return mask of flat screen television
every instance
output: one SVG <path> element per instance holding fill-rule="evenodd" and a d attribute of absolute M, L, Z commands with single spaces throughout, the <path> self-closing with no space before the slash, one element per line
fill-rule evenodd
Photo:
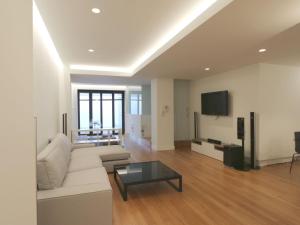
<path fill-rule="evenodd" d="M 226 116 L 228 115 L 228 95 L 229 97 L 228 91 L 217 91 L 219 92 L 202 93 L 201 96 L 201 108 L 202 114 L 207 115 Z"/>

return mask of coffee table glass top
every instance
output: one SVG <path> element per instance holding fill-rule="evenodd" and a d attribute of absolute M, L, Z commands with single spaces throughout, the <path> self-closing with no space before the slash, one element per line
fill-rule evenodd
<path fill-rule="evenodd" d="M 180 178 L 182 176 L 179 174 L 159 161 L 151 161 L 149 162 L 131 163 L 127 165 L 121 166 L 116 166 L 115 168 L 116 172 L 122 181 L 123 184 L 133 184 L 144 183 L 148 182 L 155 181 Z"/>

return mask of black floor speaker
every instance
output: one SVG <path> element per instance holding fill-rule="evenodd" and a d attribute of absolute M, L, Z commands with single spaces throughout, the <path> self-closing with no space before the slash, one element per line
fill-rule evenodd
<path fill-rule="evenodd" d="M 252 169 L 255 169 L 256 167 L 255 162 L 256 164 L 255 145 L 255 114 L 254 112 L 250 112 L 250 165 Z"/>
<path fill-rule="evenodd" d="M 194 112 L 194 139 L 198 139 L 199 137 L 199 132 L 198 125 L 199 127 L 198 122 L 199 118 L 198 117 L 198 112 Z"/>
<path fill-rule="evenodd" d="M 65 134 L 67 136 L 68 135 L 67 130 L 67 113 L 63 113 L 65 114 L 62 114 L 62 126 L 63 134 Z"/>

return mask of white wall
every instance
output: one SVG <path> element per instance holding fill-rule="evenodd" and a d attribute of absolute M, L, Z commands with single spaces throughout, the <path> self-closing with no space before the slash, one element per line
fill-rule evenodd
<path fill-rule="evenodd" d="M 65 84 L 65 76 L 66 76 L 62 62 L 58 59 L 53 51 L 56 51 L 47 38 L 47 33 L 44 29 L 43 25 L 38 16 L 34 19 L 33 34 L 33 43 L 34 87 L 34 112 L 37 119 L 37 151 L 39 152 L 43 150 L 48 143 L 48 140 L 54 137 L 60 131 L 61 123 L 60 124 L 61 118 L 60 112 L 65 110 L 59 110 L 66 104 L 66 100 L 62 99 L 63 95 L 60 95 L 61 92 L 66 91 Z"/>
<path fill-rule="evenodd" d="M 72 92 L 71 87 L 70 76 L 70 72 L 65 66 L 63 76 L 60 76 L 59 84 L 59 130 L 61 131 L 63 130 L 62 123 L 62 115 L 67 112 L 67 134 L 70 139 L 71 137 L 72 117 L 72 108 L 71 101 L 72 99 L 71 94 Z"/>
<path fill-rule="evenodd" d="M 1 100 L 0 121 L 1 127 L 0 132 L 1 146 L 0 169 L 1 184 L 0 201 L 0 224 L 11 225 L 19 225 L 21 224 L 36 225 L 36 175 L 35 169 L 36 161 L 36 156 L 34 136 L 34 120 L 33 116 L 34 112 L 33 93 L 33 53 L 32 49 L 33 45 L 32 40 L 32 0 L 26 0 L 21 1 L 11 0 L 2 0 L 0 10 L 0 26 L 2 30 L 0 38 L 1 47 L 0 56 L 0 90 Z"/>
<path fill-rule="evenodd" d="M 143 85 L 142 88 L 142 114 L 145 115 L 151 115 L 151 86 L 149 85 Z"/>
<path fill-rule="evenodd" d="M 49 138 L 53 138 L 59 131 L 59 123 L 60 119 L 59 110 L 60 106 L 59 101 L 59 92 L 60 90 L 59 85 L 59 81 L 64 75 L 63 68 L 59 68 L 51 59 L 51 56 L 47 50 L 39 35 L 39 32 L 34 28 L 34 77 L 35 75 L 34 83 L 34 87 L 35 93 L 34 97 L 35 103 L 35 115 L 37 118 L 38 130 L 37 135 L 38 151 L 41 151 L 47 144 Z"/>
<path fill-rule="evenodd" d="M 216 139 L 226 143 L 231 143 L 242 144 L 237 138 L 237 117 L 245 117 L 245 149 L 246 155 L 249 155 L 250 147 L 250 127 L 249 123 L 250 116 L 250 112 L 258 112 L 258 92 L 259 64 L 220 74 L 197 80 L 191 83 L 191 114 L 190 118 L 191 124 L 191 134 L 192 136 L 194 127 L 193 122 L 193 112 L 199 112 L 199 137 Z M 229 116 L 219 117 L 213 116 L 201 115 L 201 93 L 217 91 L 221 91 L 223 90 L 228 90 L 230 97 Z"/>
<path fill-rule="evenodd" d="M 275 161 L 279 159 L 286 161 L 290 160 L 295 148 L 294 139 L 294 131 L 300 131 L 300 68 L 276 65 L 265 64 L 261 64 L 260 69 L 260 78 L 259 82 L 260 86 L 259 98 L 260 106 L 259 141 L 259 150 L 260 148 L 259 158 L 262 163 L 268 163 L 268 161 L 275 159 Z"/>
<path fill-rule="evenodd" d="M 142 88 L 142 111 L 141 122 L 141 126 L 142 136 L 148 138 L 152 137 L 151 136 L 151 85 L 143 85 Z"/>
<path fill-rule="evenodd" d="M 286 161 L 290 160 L 292 153 L 294 150 L 293 133 L 300 129 L 300 122 L 299 118 L 300 112 L 300 105 L 296 103 L 300 102 L 300 69 L 291 67 L 267 64 L 257 64 L 235 70 L 197 80 L 191 83 L 191 114 L 195 111 L 201 112 L 201 93 L 215 91 L 228 90 L 230 94 L 230 115 L 225 117 L 218 117 L 201 115 L 199 123 L 200 131 L 200 137 L 218 139 L 226 143 L 232 143 L 241 144 L 237 137 L 237 117 L 245 117 L 245 144 L 246 156 L 249 156 L 250 146 L 250 121 L 249 114 L 251 111 L 256 112 L 257 118 L 256 124 L 257 152 L 257 158 L 260 165 L 263 165 Z M 193 119 L 191 115 L 190 124 L 191 122 L 191 132 L 193 128 Z"/>
<path fill-rule="evenodd" d="M 174 89 L 174 83 L 173 79 L 155 79 L 151 81 L 151 126 L 151 134 L 152 150 L 174 150 Z"/>
<path fill-rule="evenodd" d="M 189 119 L 190 113 L 190 81 L 188 80 L 174 80 L 174 137 L 175 141 L 185 140 L 189 140 L 190 138 L 190 123 Z"/>

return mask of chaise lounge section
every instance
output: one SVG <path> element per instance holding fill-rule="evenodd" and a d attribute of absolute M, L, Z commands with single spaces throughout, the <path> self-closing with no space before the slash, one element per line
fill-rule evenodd
<path fill-rule="evenodd" d="M 38 154 L 37 161 L 38 205 L 38 225 L 72 225 L 112 225 L 112 190 L 107 173 L 112 171 L 113 165 L 118 164 L 126 164 L 129 162 L 130 154 L 120 146 L 87 147 L 81 148 L 72 145 L 66 136 L 62 134 L 58 134 L 53 140 L 42 152 Z"/>

